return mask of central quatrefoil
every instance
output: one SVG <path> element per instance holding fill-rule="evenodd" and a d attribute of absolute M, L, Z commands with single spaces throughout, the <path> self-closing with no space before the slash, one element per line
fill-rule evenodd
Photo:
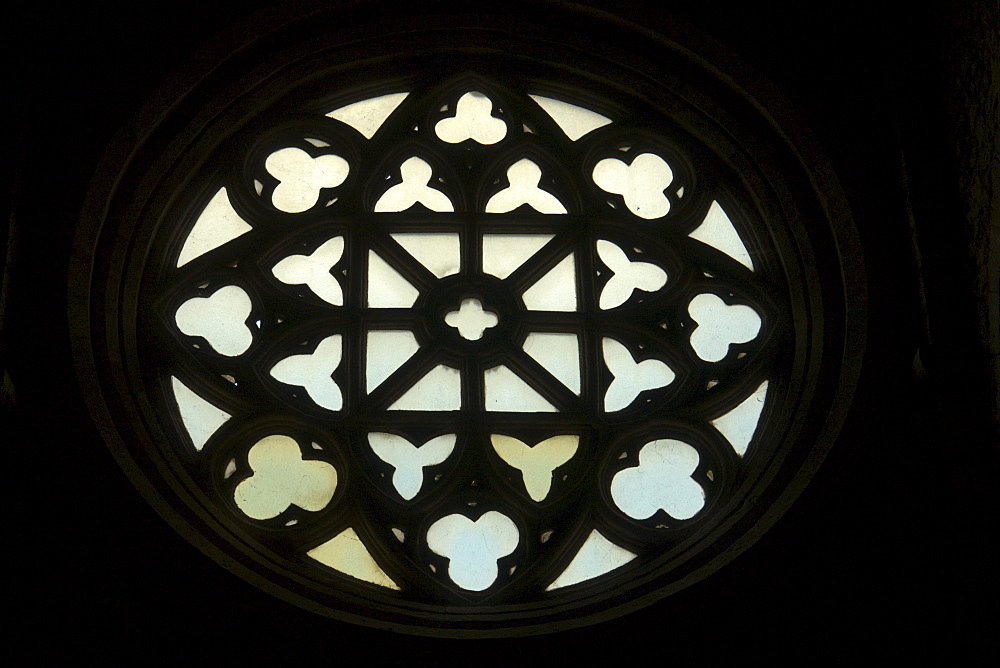
<path fill-rule="evenodd" d="M 459 310 L 447 312 L 444 319 L 446 324 L 457 329 L 460 335 L 467 340 L 474 341 L 481 339 L 486 329 L 496 326 L 500 320 L 495 313 L 484 310 L 481 301 L 475 298 L 463 299 Z"/>

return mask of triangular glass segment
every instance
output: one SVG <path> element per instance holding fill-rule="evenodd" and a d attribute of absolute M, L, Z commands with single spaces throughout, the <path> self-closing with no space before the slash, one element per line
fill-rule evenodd
<path fill-rule="evenodd" d="M 555 235 L 544 235 L 484 234 L 482 238 L 482 272 L 504 280 L 552 239 Z"/>
<path fill-rule="evenodd" d="M 231 415 L 210 403 L 191 390 L 175 377 L 171 377 L 171 384 L 184 427 L 188 433 L 196 450 L 201 451 L 208 439 L 229 419 Z"/>
<path fill-rule="evenodd" d="M 575 141 L 592 131 L 611 123 L 611 119 L 597 113 L 578 106 L 550 98 L 534 95 L 529 95 L 559 126 L 566 134 L 569 139 Z"/>
<path fill-rule="evenodd" d="M 308 551 L 308 556 L 331 568 L 354 578 L 395 590 L 400 590 L 399 586 L 379 567 L 353 528 L 348 528 L 332 539 Z"/>
<path fill-rule="evenodd" d="M 202 211 L 185 241 L 178 257 L 176 266 L 180 267 L 192 260 L 254 229 L 232 208 L 225 186 L 219 190 Z"/>
<path fill-rule="evenodd" d="M 368 275 L 368 306 L 372 308 L 408 308 L 412 306 L 419 294 L 418 290 L 375 252 L 369 250 Z"/>
<path fill-rule="evenodd" d="M 523 345 L 524 351 L 578 396 L 581 391 L 581 379 L 579 341 L 576 334 L 568 333 L 529 333 Z"/>
<path fill-rule="evenodd" d="M 486 410 L 498 412 L 556 412 L 557 409 L 511 370 L 505 366 L 501 365 L 484 371 L 484 377 Z"/>
<path fill-rule="evenodd" d="M 766 398 L 768 382 L 764 381 L 755 391 L 736 407 L 727 413 L 711 421 L 712 425 L 729 441 L 738 455 L 742 457 L 746 452 L 758 426 L 759 420 Z"/>
<path fill-rule="evenodd" d="M 372 98 L 348 105 L 327 113 L 328 117 L 338 120 L 354 128 L 368 139 L 371 139 L 384 122 L 406 97 L 409 93 L 395 93 Z"/>
<path fill-rule="evenodd" d="M 389 410 L 438 411 L 452 411 L 460 409 L 462 400 L 461 387 L 461 374 L 459 370 L 443 365 L 438 365 L 417 382 L 395 402 L 389 406 Z"/>
<path fill-rule="evenodd" d="M 743 242 L 728 216 L 721 206 L 717 201 L 713 201 L 704 220 L 690 235 L 693 238 L 707 244 L 728 255 L 745 266 L 752 271 L 754 270 L 753 262 Z"/>
<path fill-rule="evenodd" d="M 523 293 L 522 298 L 526 307 L 530 310 L 541 311 L 552 311 L 569 312 L 577 310 L 577 291 L 574 255 L 571 253 Z"/>
<path fill-rule="evenodd" d="M 568 566 L 545 590 L 548 591 L 580 583 L 605 574 L 626 564 L 636 558 L 636 554 L 612 543 L 596 530 L 593 530 Z"/>
<path fill-rule="evenodd" d="M 459 235 L 452 233 L 400 233 L 390 235 L 397 242 L 413 257 L 438 278 L 442 278 L 459 272 L 461 264 L 461 248 Z"/>
<path fill-rule="evenodd" d="M 369 331 L 367 335 L 366 368 L 366 389 L 370 393 L 412 356 L 419 348 L 414 334 L 408 331 Z"/>

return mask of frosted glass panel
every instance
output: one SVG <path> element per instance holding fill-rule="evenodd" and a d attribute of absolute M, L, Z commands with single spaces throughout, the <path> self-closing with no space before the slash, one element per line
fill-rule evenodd
<path fill-rule="evenodd" d="M 574 255 L 571 253 L 524 292 L 522 298 L 525 305 L 529 310 L 570 312 L 577 310 L 577 290 Z"/>
<path fill-rule="evenodd" d="M 430 527 L 427 534 L 427 545 L 434 553 L 449 559 L 448 575 L 458 586 L 471 591 L 483 591 L 495 582 L 498 576 L 497 560 L 510 554 L 516 549 L 519 542 L 519 532 L 512 520 L 497 511 L 488 511 L 475 522 L 462 515 L 454 514 L 441 518 Z"/>
<path fill-rule="evenodd" d="M 488 310 L 484 310 L 482 303 L 477 299 L 472 298 L 463 300 L 459 309 L 445 314 L 445 323 L 457 329 L 462 337 L 468 340 L 477 340 L 481 339 L 486 330 L 497 325 L 500 320 L 496 314 Z"/>
<path fill-rule="evenodd" d="M 369 250 L 368 287 L 368 306 L 375 308 L 410 308 L 419 296 L 418 290 L 375 252 Z"/>
<path fill-rule="evenodd" d="M 349 172 L 349 166 L 346 160 L 336 155 L 322 155 L 314 158 L 304 151 L 293 146 L 273 152 L 265 161 L 266 170 L 280 182 L 276 187 L 272 196 L 272 202 L 277 209 L 291 213 L 296 213 L 306 211 L 316 204 L 320 195 L 320 189 L 340 186 L 346 179 Z"/>
<path fill-rule="evenodd" d="M 459 272 L 461 264 L 461 255 L 460 238 L 458 234 L 446 233 L 400 233 L 391 235 L 406 251 L 439 279 Z"/>
<path fill-rule="evenodd" d="M 399 586 L 379 567 L 352 527 L 348 528 L 334 538 L 308 551 L 308 556 L 327 566 L 357 579 L 399 591 Z"/>
<path fill-rule="evenodd" d="M 338 236 L 327 241 L 316 249 L 311 255 L 291 255 L 278 262 L 272 269 L 273 275 L 282 282 L 291 285 L 306 285 L 316 295 L 331 305 L 343 306 L 343 295 L 340 283 L 329 270 L 341 259 L 344 247 L 344 237 Z"/>
<path fill-rule="evenodd" d="M 660 218 L 668 213 L 671 204 L 663 192 L 673 180 L 672 170 L 663 159 L 653 153 L 645 153 L 636 157 L 630 165 L 618 159 L 610 158 L 599 161 L 593 171 L 594 182 L 606 192 L 622 195 L 628 209 L 637 216 L 646 219 Z"/>
<path fill-rule="evenodd" d="M 614 274 L 602 289 L 600 300 L 600 308 L 605 310 L 614 308 L 626 302 L 635 290 L 655 292 L 666 284 L 667 274 L 663 269 L 651 263 L 630 260 L 618 245 L 606 240 L 599 240 L 596 245 L 599 257 Z"/>
<path fill-rule="evenodd" d="M 692 347 L 702 360 L 716 362 L 725 358 L 731 344 L 743 343 L 753 340 L 760 331 L 761 318 L 751 307 L 744 305 L 729 305 L 716 295 L 704 292 L 690 301 L 688 312 L 698 325 L 692 333 L 690 339 Z"/>
<path fill-rule="evenodd" d="M 548 214 L 563 214 L 568 212 L 560 201 L 552 194 L 538 187 L 542 172 L 539 166 L 531 160 L 524 158 L 513 164 L 507 171 L 507 177 L 510 185 L 490 198 L 485 209 L 487 213 L 506 213 L 526 204 L 539 213 Z"/>
<path fill-rule="evenodd" d="M 230 202 L 226 188 L 222 187 L 204 208 L 184 242 L 175 266 L 180 267 L 192 260 L 252 230 L 251 226 L 234 210 Z"/>
<path fill-rule="evenodd" d="M 191 390 L 175 377 L 171 377 L 171 385 L 184 427 L 188 433 L 196 450 L 200 451 L 208 440 L 226 421 L 230 419 L 231 415 L 210 403 Z"/>
<path fill-rule="evenodd" d="M 666 386 L 674 380 L 675 374 L 664 362 L 654 359 L 647 359 L 637 364 L 628 349 L 618 341 L 610 338 L 604 338 L 602 344 L 605 362 L 614 378 L 605 395 L 605 411 L 612 412 L 621 410 L 629 406 L 643 391 Z"/>
<path fill-rule="evenodd" d="M 691 478 L 700 460 L 697 450 L 686 443 L 670 438 L 649 442 L 640 449 L 638 467 L 624 469 L 614 476 L 611 486 L 612 499 L 623 512 L 634 519 L 647 519 L 661 509 L 673 518 L 681 520 L 690 519 L 705 506 L 705 494 L 703 488 Z"/>
<path fill-rule="evenodd" d="M 324 339 L 312 354 L 293 355 L 278 362 L 270 371 L 271 376 L 282 383 L 304 387 L 310 398 L 319 406 L 331 410 L 341 410 L 343 401 L 340 388 L 332 378 L 332 374 L 340 365 L 342 353 L 341 335 L 335 334 Z"/>
<path fill-rule="evenodd" d="M 236 486 L 234 496 L 236 504 L 244 514 L 254 519 L 262 520 L 276 517 L 293 504 L 307 511 L 319 511 L 326 507 L 332 498 L 337 486 L 337 472 L 330 463 L 316 460 L 303 460 L 298 444 L 294 439 L 283 435 L 272 435 L 259 440 L 248 452 L 248 462 L 254 473 Z"/>
<path fill-rule="evenodd" d="M 523 346 L 524 351 L 578 396 L 581 391 L 580 355 L 578 338 L 575 334 L 567 333 L 529 333 Z"/>
<path fill-rule="evenodd" d="M 555 236 L 553 235 L 501 235 L 485 234 L 482 238 L 482 259 L 483 273 L 495 276 L 504 280 Z"/>
<path fill-rule="evenodd" d="M 579 435 L 562 435 L 551 437 L 536 444 L 532 447 L 513 437 L 494 433 L 491 437 L 492 445 L 499 456 L 508 464 L 521 472 L 525 489 L 534 501 L 539 502 L 546 498 L 550 490 L 554 470 L 569 461 L 577 451 L 579 443 Z"/>
<path fill-rule="evenodd" d="M 435 131 L 440 140 L 450 143 L 458 143 L 471 139 L 480 144 L 488 145 L 497 143 L 505 137 L 507 131 L 505 122 L 491 115 L 493 103 L 487 96 L 477 91 L 470 91 L 461 96 L 456 105 L 456 113 L 454 117 L 443 119 L 436 124 Z"/>
<path fill-rule="evenodd" d="M 401 172 L 402 182 L 389 188 L 378 200 L 374 208 L 374 212 L 396 212 L 405 211 L 418 202 L 422 204 L 431 211 L 440 212 L 454 212 L 454 207 L 449 198 L 441 191 L 428 186 L 433 176 L 432 167 L 419 157 L 411 157 L 402 163 L 400 168 Z"/>
<path fill-rule="evenodd" d="M 388 410 L 443 411 L 452 411 L 461 409 L 461 375 L 459 370 L 439 364 L 416 383 L 394 403 L 390 406 Z"/>
<path fill-rule="evenodd" d="M 369 331 L 367 335 L 366 380 L 366 388 L 369 393 L 376 388 L 418 350 L 419 346 L 413 333 L 406 331 Z"/>
<path fill-rule="evenodd" d="M 221 288 L 208 297 L 195 297 L 188 300 L 179 307 L 175 315 L 175 321 L 181 332 L 190 336 L 202 336 L 217 353 L 232 357 L 237 356 L 245 352 L 253 342 L 253 334 L 245 322 L 252 310 L 252 303 L 248 294 L 239 286 L 231 285 Z"/>
<path fill-rule="evenodd" d="M 530 97 L 554 120 L 565 133 L 570 140 L 574 141 L 594 130 L 613 122 L 605 116 L 578 106 L 550 98 L 530 94 Z"/>
<path fill-rule="evenodd" d="M 411 500 L 419 493 L 423 482 L 423 468 L 444 462 L 453 450 L 456 442 L 457 434 L 447 434 L 434 438 L 418 447 L 398 435 L 387 433 L 372 432 L 367 435 L 370 446 L 376 455 L 395 469 L 392 480 L 393 486 L 403 499 Z"/>
<path fill-rule="evenodd" d="M 626 564 L 633 560 L 637 555 L 609 541 L 595 529 L 588 537 L 576 555 L 567 567 L 545 590 L 548 591 L 580 583 L 605 574 Z"/>
<path fill-rule="evenodd" d="M 330 112 L 325 115 L 350 125 L 368 139 L 371 139 L 389 116 L 409 94 L 407 93 L 395 93 L 372 98 L 351 104 Z"/>
<path fill-rule="evenodd" d="M 717 201 L 713 201 L 705 218 L 702 222 L 689 236 L 709 245 L 728 255 L 742 264 L 752 271 L 754 270 L 753 261 L 729 217 Z"/>
<path fill-rule="evenodd" d="M 556 412 L 556 408 L 507 367 L 501 365 L 485 371 L 484 376 L 486 410 L 501 412 Z"/>
<path fill-rule="evenodd" d="M 735 408 L 711 422 L 730 443 L 738 455 L 742 457 L 746 452 L 750 442 L 757 428 L 762 409 L 765 403 L 768 386 L 768 382 L 764 381 L 756 390 Z"/>

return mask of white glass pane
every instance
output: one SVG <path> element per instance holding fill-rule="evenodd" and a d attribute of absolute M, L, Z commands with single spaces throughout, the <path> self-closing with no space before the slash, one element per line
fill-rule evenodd
<path fill-rule="evenodd" d="M 294 439 L 283 435 L 272 435 L 259 440 L 249 451 L 247 459 L 254 474 L 240 482 L 235 488 L 234 499 L 237 506 L 249 517 L 260 520 L 276 517 L 293 504 L 304 510 L 315 512 L 325 508 L 332 498 L 337 486 L 337 472 L 331 464 L 316 460 L 303 460 L 298 444 Z"/>
<path fill-rule="evenodd" d="M 746 452 L 749 444 L 757 428 L 759 420 L 766 398 L 768 382 L 764 381 L 755 391 L 736 407 L 727 413 L 711 421 L 711 422 L 730 443 L 738 455 L 742 457 Z"/>
<path fill-rule="evenodd" d="M 602 160 L 595 166 L 593 173 L 594 182 L 606 192 L 622 195 L 626 205 L 631 212 L 644 219 L 654 219 L 666 215 L 671 207 L 664 191 L 672 181 L 672 170 L 662 158 L 652 153 L 645 153 L 636 157 L 630 165 L 618 159 L 610 158 Z"/>
<path fill-rule="evenodd" d="M 474 522 L 463 515 L 454 514 L 441 518 L 430 527 L 427 534 L 427 545 L 434 553 L 449 559 L 448 575 L 458 586 L 471 591 L 483 591 L 494 583 L 498 575 L 497 560 L 512 553 L 519 543 L 519 533 L 515 524 L 507 516 L 495 511 L 489 511 Z"/>
<path fill-rule="evenodd" d="M 486 330 L 497 325 L 499 320 L 496 314 L 488 310 L 484 310 L 482 303 L 476 298 L 463 299 L 460 309 L 446 313 L 445 318 L 446 324 L 457 329 L 462 337 L 468 340 L 477 340 L 481 339 Z"/>
<path fill-rule="evenodd" d="M 188 300 L 179 307 L 175 315 L 175 321 L 181 332 L 190 336 L 201 336 L 220 354 L 232 357 L 240 355 L 248 349 L 253 341 L 253 334 L 245 322 L 252 309 L 252 303 L 248 294 L 239 286 L 231 285 L 221 288 L 208 297 L 196 297 Z"/>
<path fill-rule="evenodd" d="M 670 438 L 649 442 L 640 449 L 638 467 L 624 469 L 614 476 L 611 486 L 611 495 L 616 505 L 627 515 L 635 519 L 647 519 L 661 509 L 673 518 L 681 520 L 690 519 L 704 507 L 706 497 L 703 488 L 689 476 L 695 471 L 700 459 L 697 450 L 685 443 Z"/>
<path fill-rule="evenodd" d="M 322 155 L 314 158 L 304 151 L 293 146 L 273 152 L 265 161 L 266 170 L 280 182 L 276 187 L 272 196 L 272 202 L 279 210 L 291 213 L 303 212 L 315 205 L 319 198 L 320 189 L 340 186 L 346 179 L 349 172 L 349 166 L 346 160 L 336 155 Z"/>
<path fill-rule="evenodd" d="M 539 166 L 531 160 L 524 158 L 513 164 L 507 171 L 507 177 L 510 185 L 490 198 L 485 209 L 487 213 L 505 213 L 513 210 L 524 204 L 528 205 L 536 211 L 545 214 L 563 214 L 568 212 L 560 201 L 552 194 L 538 187 L 542 172 Z"/>
<path fill-rule="evenodd" d="M 325 114 L 350 126 L 370 140 L 389 116 L 409 94 L 407 93 L 395 93 L 372 98 L 351 104 Z"/>
<path fill-rule="evenodd" d="M 368 284 L 367 288 L 368 298 L 368 306 L 374 308 L 410 308 L 419 296 L 418 290 L 375 252 L 369 250 Z"/>
<path fill-rule="evenodd" d="M 442 119 L 435 125 L 435 132 L 440 139 L 449 143 L 458 143 L 471 139 L 477 143 L 486 145 L 498 143 L 506 136 L 506 124 L 500 119 L 492 116 L 493 103 L 488 97 L 476 90 L 464 94 L 457 102 L 454 117 Z"/>
<path fill-rule="evenodd" d="M 337 306 L 343 306 L 343 295 L 340 283 L 329 270 L 341 259 L 344 247 L 344 237 L 338 236 L 327 241 L 319 247 L 310 255 L 291 255 L 278 262 L 272 269 L 273 275 L 282 282 L 291 285 L 307 285 L 313 293 L 328 303 Z"/>
<path fill-rule="evenodd" d="M 704 293 L 693 298 L 689 305 L 688 312 L 698 325 L 691 335 L 691 345 L 701 359 L 710 362 L 716 362 L 725 358 L 731 344 L 743 343 L 753 340 L 760 331 L 761 318 L 751 307 L 744 305 L 729 305 L 716 295 L 708 293 Z"/>
<path fill-rule="evenodd" d="M 204 399 L 194 392 L 175 377 L 171 377 L 171 385 L 184 427 L 188 433 L 196 450 L 201 451 L 208 439 L 232 416 Z"/>
<path fill-rule="evenodd" d="M 505 462 L 522 473 L 522 480 L 529 495 L 534 501 L 539 502 L 545 499 L 550 491 L 553 474 L 556 468 L 568 462 L 578 450 L 579 436 L 573 435 L 558 435 L 542 441 L 531 447 L 514 437 L 492 433 L 491 442 L 496 452 Z"/>
<path fill-rule="evenodd" d="M 577 335 L 569 333 L 529 333 L 525 340 L 523 347 L 524 351 L 578 396 L 581 391 L 581 380 L 579 342 Z"/>
<path fill-rule="evenodd" d="M 448 233 L 399 233 L 391 235 L 403 248 L 421 264 L 437 277 L 441 278 L 458 273 L 461 265 L 461 253 L 460 238 L 458 234 Z"/>
<path fill-rule="evenodd" d="M 717 201 L 713 201 L 705 218 L 702 222 L 689 236 L 709 245 L 728 255 L 742 264 L 752 271 L 754 270 L 753 262 L 743 242 L 728 216 Z"/>
<path fill-rule="evenodd" d="M 399 591 L 399 586 L 379 567 L 352 527 L 348 528 L 334 538 L 308 551 L 307 555 L 327 566 L 357 579 Z"/>
<path fill-rule="evenodd" d="M 530 94 L 530 97 L 554 120 L 565 133 L 570 140 L 574 141 L 594 130 L 613 122 L 605 116 L 578 106 L 550 98 Z"/>
<path fill-rule="evenodd" d="M 404 500 L 411 500 L 419 493 L 423 482 L 423 468 L 444 462 L 453 450 L 456 442 L 457 434 L 447 434 L 439 436 L 417 447 L 405 439 L 395 434 L 374 432 L 368 434 L 369 444 L 377 456 L 395 469 L 392 480 L 394 487 Z"/>
<path fill-rule="evenodd" d="M 311 144 L 316 147 L 327 147 L 331 145 L 328 142 L 314 138 L 305 137 L 305 141 Z"/>
<path fill-rule="evenodd" d="M 554 235 L 503 235 L 485 234 L 482 238 L 482 261 L 483 273 L 495 276 L 501 279 L 505 279 L 554 237 Z"/>
<path fill-rule="evenodd" d="M 603 575 L 632 561 L 637 555 L 608 541 L 602 534 L 594 529 L 568 566 L 545 590 L 548 591 L 575 584 Z"/>
<path fill-rule="evenodd" d="M 454 212 L 454 207 L 449 198 L 441 191 L 427 185 L 433 177 L 432 167 L 419 157 L 411 157 L 402 163 L 400 168 L 401 172 L 402 182 L 391 187 L 379 198 L 374 208 L 374 212 L 396 212 L 405 211 L 418 202 L 422 204 L 431 211 L 440 212 Z"/>
<path fill-rule="evenodd" d="M 461 406 L 461 375 L 459 370 L 442 365 L 438 365 L 416 383 L 394 403 L 389 408 L 389 410 L 443 411 L 459 410 Z"/>
<path fill-rule="evenodd" d="M 662 268 L 650 263 L 630 260 L 618 245 L 606 240 L 599 240 L 596 245 L 599 257 L 614 274 L 603 287 L 600 298 L 600 308 L 605 310 L 614 308 L 626 302 L 635 290 L 655 292 L 666 284 L 667 274 Z"/>
<path fill-rule="evenodd" d="M 252 230 L 251 226 L 232 208 L 226 188 L 222 187 L 204 208 L 184 242 L 175 266 L 180 267 L 192 260 Z"/>
<path fill-rule="evenodd" d="M 500 412 L 556 412 L 556 408 L 512 371 L 505 366 L 501 365 L 485 371 L 484 376 L 486 410 Z"/>
<path fill-rule="evenodd" d="M 342 396 L 340 388 L 332 378 L 332 374 L 340 365 L 342 353 L 342 344 L 341 335 L 335 334 L 324 339 L 312 354 L 293 355 L 278 362 L 270 371 L 271 376 L 282 383 L 303 387 L 314 402 L 320 407 L 336 411 L 342 408 Z"/>
<path fill-rule="evenodd" d="M 610 338 L 604 338 L 602 344 L 605 362 L 614 378 L 605 395 L 605 411 L 612 412 L 621 410 L 629 406 L 641 392 L 666 386 L 674 380 L 675 374 L 664 362 L 654 359 L 647 359 L 637 364 L 628 349 L 618 341 Z"/>
<path fill-rule="evenodd" d="M 413 333 L 406 331 L 369 331 L 367 335 L 366 368 L 366 386 L 369 393 L 376 388 L 418 350 L 419 346 Z"/>
<path fill-rule="evenodd" d="M 577 289 L 574 254 L 571 253 L 524 292 L 522 298 L 525 305 L 529 310 L 570 312 L 577 310 Z"/>

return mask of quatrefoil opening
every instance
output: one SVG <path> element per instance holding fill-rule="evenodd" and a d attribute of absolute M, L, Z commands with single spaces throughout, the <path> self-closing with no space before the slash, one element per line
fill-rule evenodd
<path fill-rule="evenodd" d="M 630 165 L 616 158 L 604 159 L 597 163 L 592 174 L 594 182 L 606 192 L 622 195 L 626 206 L 633 214 L 645 219 L 656 219 L 664 216 L 670 211 L 670 203 L 663 191 L 673 182 L 673 174 L 669 165 L 660 157 L 651 153 L 644 153 L 636 157 Z"/>
<path fill-rule="evenodd" d="M 265 167 L 270 174 L 280 182 L 272 194 L 272 203 L 277 209 L 290 213 L 300 213 L 313 207 L 319 199 L 321 189 L 339 186 L 346 180 L 350 170 L 348 162 L 340 156 L 329 154 L 314 158 L 305 151 L 294 147 L 288 147 L 274 152 L 265 160 Z"/>
<path fill-rule="evenodd" d="M 426 536 L 428 547 L 435 553 L 449 560 L 448 575 L 457 586 L 470 591 L 483 591 L 495 582 L 499 574 L 497 561 L 513 552 L 519 543 L 519 531 L 511 519 L 496 511 L 485 512 L 478 520 L 473 521 L 463 515 L 453 514 L 437 520 L 429 529 Z"/>
<path fill-rule="evenodd" d="M 249 348 L 253 340 L 253 335 L 246 323 L 252 309 L 252 303 L 248 294 L 240 287 L 232 285 L 221 288 L 208 297 L 194 297 L 183 303 L 175 313 L 175 321 L 181 332 L 190 336 L 198 336 L 204 338 L 217 353 L 231 357 L 239 356 Z"/>
<path fill-rule="evenodd" d="M 622 470 L 614 476 L 611 486 L 612 500 L 625 514 L 634 519 L 645 521 L 661 509 L 675 519 L 682 520 L 690 519 L 705 506 L 705 491 L 691 476 L 697 467 L 700 460 L 697 450 L 684 442 L 672 439 L 662 439 L 647 443 L 639 451 L 639 466 Z"/>
<path fill-rule="evenodd" d="M 445 142 L 455 144 L 471 139 L 479 144 L 488 145 L 501 141 L 506 135 L 507 129 L 504 121 L 491 115 L 494 103 L 485 95 L 477 91 L 470 91 L 461 96 L 457 102 L 454 117 L 443 119 L 436 124 L 435 131 L 438 137 Z"/>
<path fill-rule="evenodd" d="M 478 340 L 483 337 L 485 330 L 496 326 L 499 322 L 498 316 L 492 312 L 484 310 L 482 303 L 476 298 L 463 299 L 459 310 L 448 312 L 445 316 L 445 324 L 457 329 L 460 335 L 467 340 Z"/>
<path fill-rule="evenodd" d="M 293 438 L 282 435 L 272 435 L 259 440 L 248 452 L 248 461 L 254 473 L 236 486 L 234 494 L 235 503 L 242 512 L 253 519 L 264 520 L 276 517 L 293 505 L 311 512 L 316 512 L 326 507 L 332 498 L 337 486 L 337 472 L 333 465 L 324 461 L 312 460 L 303 460 L 299 446 Z"/>
<path fill-rule="evenodd" d="M 710 362 L 719 362 L 727 356 L 730 345 L 749 342 L 757 336 L 761 327 L 761 318 L 752 307 L 741 305 L 729 305 L 716 295 L 709 293 L 702 293 L 692 299 L 687 310 L 698 325 L 691 335 L 690 341 L 693 349 L 702 360 Z"/>
<path fill-rule="evenodd" d="M 658 291 L 666 284 L 667 276 L 665 271 L 652 263 L 630 260 L 618 245 L 606 240 L 598 240 L 596 245 L 599 257 L 614 274 L 605 285 L 601 293 L 599 305 L 602 310 L 612 309 L 624 303 L 632 296 L 634 289 L 652 293 Z"/>

